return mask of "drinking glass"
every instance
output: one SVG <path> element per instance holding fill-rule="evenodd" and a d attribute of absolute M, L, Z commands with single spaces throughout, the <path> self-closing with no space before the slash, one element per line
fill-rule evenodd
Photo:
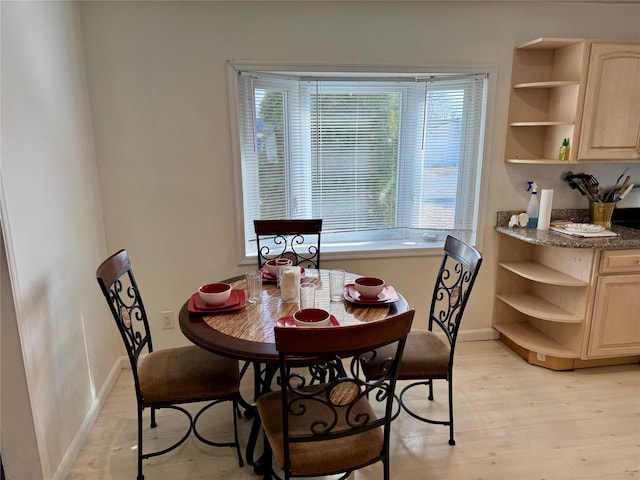
<path fill-rule="evenodd" d="M 300 309 L 315 308 L 315 297 L 316 285 L 312 283 L 303 283 L 300 287 Z"/>
<path fill-rule="evenodd" d="M 261 303 L 262 299 L 262 276 L 260 272 L 247 272 L 245 276 L 247 284 L 247 298 L 250 303 Z"/>
<path fill-rule="evenodd" d="M 329 272 L 329 280 L 330 300 L 334 302 L 338 302 L 342 301 L 343 297 L 343 293 L 345 280 L 345 270 L 336 269 Z"/>

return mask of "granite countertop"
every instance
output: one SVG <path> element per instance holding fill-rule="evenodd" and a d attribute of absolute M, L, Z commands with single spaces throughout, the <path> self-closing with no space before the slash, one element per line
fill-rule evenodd
<path fill-rule="evenodd" d="M 610 230 L 619 233 L 619 237 L 585 238 L 575 237 L 552 231 L 538 230 L 534 228 L 508 227 L 509 220 L 512 215 L 521 213 L 521 211 L 502 211 L 497 213 L 496 231 L 531 244 L 569 248 L 615 249 L 640 248 L 640 230 L 614 225 Z M 551 216 L 552 220 L 570 219 L 576 222 L 588 222 L 588 210 L 553 210 Z"/>

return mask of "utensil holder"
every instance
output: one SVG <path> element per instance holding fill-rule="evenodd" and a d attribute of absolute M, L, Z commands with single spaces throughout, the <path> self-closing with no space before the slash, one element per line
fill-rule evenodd
<path fill-rule="evenodd" d="M 611 229 L 611 220 L 612 216 L 616 203 L 590 202 L 589 206 L 589 210 L 590 222 L 596 225 L 600 225 L 607 229 Z"/>

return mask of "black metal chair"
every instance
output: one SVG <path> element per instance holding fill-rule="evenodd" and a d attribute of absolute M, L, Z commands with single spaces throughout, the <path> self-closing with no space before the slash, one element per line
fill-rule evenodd
<path fill-rule="evenodd" d="M 322 225 L 322 219 L 305 219 L 279 220 L 254 220 L 254 228 L 256 236 L 257 248 L 258 268 L 262 268 L 268 260 L 276 258 L 287 258 L 291 260 L 293 265 L 297 265 L 307 268 L 320 269 L 320 245 Z"/>
<path fill-rule="evenodd" d="M 235 447 L 241 468 L 243 463 L 238 440 L 236 417 L 235 413 L 238 408 L 240 378 L 238 361 L 211 353 L 196 346 L 179 347 L 154 351 L 147 316 L 127 252 L 121 250 L 105 260 L 97 269 L 97 281 L 105 297 L 125 345 L 132 369 L 137 402 L 138 426 L 138 480 L 143 480 L 142 463 L 144 459 L 164 454 L 176 448 L 186 441 L 192 431 L 199 440 L 209 445 Z M 144 408 L 150 408 L 150 428 L 156 428 L 156 410 L 163 408 L 178 410 L 189 418 L 189 426 L 183 437 L 169 447 L 150 453 L 143 453 L 143 412 Z M 233 406 L 234 442 L 214 442 L 204 438 L 197 430 L 196 423 L 204 411 L 222 402 L 230 402 Z M 195 402 L 209 402 L 193 416 L 181 405 Z M 146 346 L 148 354 L 143 355 Z"/>
<path fill-rule="evenodd" d="M 412 330 L 408 336 L 398 375 L 398 380 L 419 380 L 404 387 L 399 394 L 399 403 L 404 410 L 416 419 L 429 423 L 449 426 L 450 432 L 449 445 L 455 445 L 453 411 L 453 367 L 455 348 L 459 328 L 467 302 L 482 262 L 482 257 L 479 251 L 452 236 L 448 236 L 445 243 L 443 257 L 432 296 L 428 326 L 428 330 Z M 421 385 L 428 386 L 428 399 L 433 400 L 433 382 L 436 378 L 448 381 L 448 420 L 433 420 L 419 414 L 408 407 L 404 398 L 406 391 Z M 366 379 L 380 378 L 382 365 L 376 361 L 361 365 Z M 386 349 L 381 352 L 386 355 Z"/>
<path fill-rule="evenodd" d="M 390 479 L 389 436 L 398 365 L 415 312 L 411 310 L 396 316 L 374 322 L 337 328 L 333 327 L 303 328 L 275 327 L 276 348 L 279 352 L 280 389 L 258 397 L 257 406 L 265 434 L 265 447 L 269 446 L 284 474 L 284 478 L 342 474 L 341 479 L 347 478 L 352 471 L 379 461 L 383 462 L 385 480 Z M 303 365 L 333 363 L 341 366 L 342 375 L 317 385 L 296 367 Z M 384 373 L 375 380 L 365 381 L 358 373 L 360 365 L 375 360 L 384 365 Z M 375 350 L 386 345 L 384 359 Z M 269 454 L 266 478 L 272 473 Z"/>
<path fill-rule="evenodd" d="M 267 261 L 276 258 L 286 258 L 291 260 L 292 264 L 307 268 L 320 269 L 320 247 L 321 243 L 322 219 L 276 219 L 272 220 L 254 220 L 254 228 L 256 236 L 258 270 L 262 268 Z M 262 391 L 260 384 L 262 378 L 271 377 L 260 364 L 254 362 L 254 392 Z M 242 379 L 249 367 L 249 362 L 244 362 L 241 372 Z"/>

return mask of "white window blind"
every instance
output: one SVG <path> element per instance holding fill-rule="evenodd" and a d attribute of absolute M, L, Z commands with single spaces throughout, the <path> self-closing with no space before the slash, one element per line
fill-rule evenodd
<path fill-rule="evenodd" d="M 376 77 L 365 75 L 333 76 L 314 74 L 314 78 L 251 71 L 237 73 L 238 110 L 245 252 L 248 257 L 255 253 L 253 219 L 300 218 L 323 218 L 323 251 L 337 251 L 418 248 L 441 244 L 445 233 L 454 233 L 469 241 L 474 241 L 486 98 L 486 74 L 434 75 L 424 78 L 414 76 Z"/>

